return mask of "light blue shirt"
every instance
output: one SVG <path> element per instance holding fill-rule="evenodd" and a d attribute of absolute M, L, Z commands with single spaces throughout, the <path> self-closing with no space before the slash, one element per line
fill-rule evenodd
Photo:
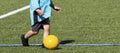
<path fill-rule="evenodd" d="M 51 15 L 51 6 L 50 5 L 52 1 L 50 0 L 30 0 L 30 13 L 31 23 L 33 26 L 34 22 L 34 14 L 35 10 L 39 8 L 40 9 L 44 12 L 44 15 L 43 16 L 37 15 L 37 19 L 39 19 L 36 21 L 40 22 L 47 18 L 49 18 Z"/>

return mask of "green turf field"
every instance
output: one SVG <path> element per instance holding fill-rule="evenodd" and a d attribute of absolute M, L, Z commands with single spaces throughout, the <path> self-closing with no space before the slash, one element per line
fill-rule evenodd
<path fill-rule="evenodd" d="M 51 23 L 51 34 L 53 34 L 57 35 L 60 41 L 72 40 L 74 41 L 67 44 L 120 44 L 120 0 L 53 0 L 54 3 L 62 8 L 62 12 L 58 13 L 53 10 L 53 14 L 51 18 L 50 17 Z M 29 11 L 29 9 L 25 10 L 16 14 L 3 19 L 0 19 L 0 44 L 21 44 L 20 35 L 21 34 L 25 33 L 32 28 L 30 26 Z M 59 46 L 59 49 L 53 50 L 49 50 L 39 47 L 0 47 L 0 53 L 120 53 L 120 46 L 104 46 L 98 47 L 100 46 L 95 47 L 87 46 L 66 46 Z M 20 8 L 29 4 L 29 0 L 13 0 L 7 1 L 9 0 L 3 0 L 5 1 L 0 0 L 0 15 L 4 14 L 10 11 Z M 37 44 L 42 43 L 42 31 L 43 33 L 42 29 L 39 34 L 35 36 L 30 39 L 30 44 Z"/>

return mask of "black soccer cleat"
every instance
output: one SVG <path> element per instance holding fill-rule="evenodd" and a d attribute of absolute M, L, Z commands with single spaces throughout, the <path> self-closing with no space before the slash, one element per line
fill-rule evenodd
<path fill-rule="evenodd" d="M 25 39 L 23 34 L 22 36 L 21 34 L 21 41 L 23 46 L 29 46 L 28 41 L 28 39 Z"/>
<path fill-rule="evenodd" d="M 41 47 L 42 45 L 42 48 L 45 48 L 44 44 L 42 43 Z"/>

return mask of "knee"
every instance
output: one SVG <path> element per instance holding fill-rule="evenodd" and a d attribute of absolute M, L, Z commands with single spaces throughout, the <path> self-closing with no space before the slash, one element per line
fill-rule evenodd
<path fill-rule="evenodd" d="M 50 31 L 50 26 L 45 26 L 44 29 L 44 31 Z"/>

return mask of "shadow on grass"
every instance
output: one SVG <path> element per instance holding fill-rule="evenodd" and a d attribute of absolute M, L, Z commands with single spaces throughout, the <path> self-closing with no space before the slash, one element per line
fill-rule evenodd
<path fill-rule="evenodd" d="M 66 44 L 71 43 L 76 41 L 74 40 L 63 40 L 58 44 Z M 59 50 L 63 48 L 59 48 L 59 47 L 53 50 Z"/>
<path fill-rule="evenodd" d="M 75 40 L 64 40 L 59 43 L 61 44 L 65 44 L 75 42 Z"/>

